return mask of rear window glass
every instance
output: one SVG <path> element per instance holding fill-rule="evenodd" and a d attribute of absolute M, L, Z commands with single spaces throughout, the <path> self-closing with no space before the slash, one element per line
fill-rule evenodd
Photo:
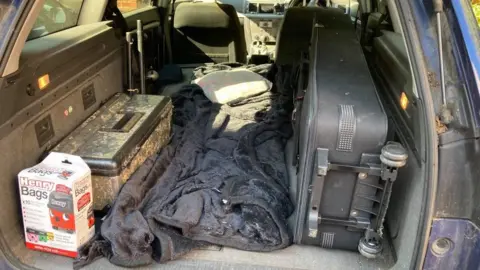
<path fill-rule="evenodd" d="M 41 10 L 30 34 L 28 38 L 29 40 L 48 35 L 77 25 L 78 20 L 83 1 L 84 0 L 45 0 L 42 10 Z"/>
<path fill-rule="evenodd" d="M 143 8 L 151 5 L 150 2 L 152 1 L 148 0 L 117 0 L 117 6 L 122 13 L 124 13 Z"/>
<path fill-rule="evenodd" d="M 480 0 L 472 0 L 471 2 L 474 13 L 477 20 L 478 25 L 480 26 Z"/>

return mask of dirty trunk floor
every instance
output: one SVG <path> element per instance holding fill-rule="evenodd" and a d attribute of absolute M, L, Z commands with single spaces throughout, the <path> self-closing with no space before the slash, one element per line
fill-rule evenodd
<path fill-rule="evenodd" d="M 278 269 L 327 269 L 332 270 L 339 269 L 389 269 L 394 263 L 390 252 L 386 249 L 383 258 L 376 260 L 370 260 L 363 257 L 359 253 L 345 251 L 324 249 L 319 247 L 294 245 L 282 250 L 267 253 L 249 252 L 228 248 L 224 248 L 220 250 L 201 250 L 193 251 L 180 259 L 163 264 L 154 264 L 147 266 L 133 269 L 228 269 L 236 270 L 245 269 L 259 270 Z M 72 259 L 40 252 L 31 251 L 34 255 L 32 259 L 33 266 L 40 269 L 72 269 Z M 124 269 L 111 264 L 105 259 L 100 259 L 82 269 Z"/>
<path fill-rule="evenodd" d="M 309 246 L 293 245 L 285 249 L 267 253 L 252 252 L 244 251 L 228 248 L 223 248 L 220 250 L 196 250 L 191 252 L 183 257 L 165 264 L 154 264 L 136 269 L 222 269 L 241 270 L 245 269 L 258 270 L 283 269 L 326 269 L 330 270 L 361 269 L 390 269 L 394 264 L 394 260 L 391 252 L 388 248 L 388 244 L 385 243 L 383 257 L 376 260 L 371 260 L 367 259 L 355 252 L 336 250 L 331 250 L 313 246 Z M 40 252 L 26 250 L 24 245 L 20 245 L 27 254 L 28 259 L 28 263 L 39 269 L 72 269 L 72 259 Z M 107 259 L 99 259 L 83 269 L 123 269 L 109 263 Z M 291 164 L 293 153 L 293 141 L 291 140 L 287 143 L 286 150 L 286 156 L 287 164 Z M 295 187 L 297 183 L 294 169 L 290 167 L 290 186 Z M 295 189 L 291 191 L 295 194 Z M 293 224 L 293 219 L 289 221 Z"/>
<path fill-rule="evenodd" d="M 170 269 L 174 270 L 187 269 L 202 269 L 259 270 L 282 269 L 326 269 L 330 270 L 361 269 L 373 269 L 377 270 L 390 269 L 395 263 L 389 245 L 385 242 L 383 256 L 376 260 L 369 260 L 355 252 L 328 249 L 312 246 L 293 245 L 285 249 L 266 253 L 244 251 L 228 248 L 205 250 L 195 250 L 176 260 L 163 264 L 153 264 L 143 267 L 132 269 Z M 49 270 L 54 269 L 72 269 L 72 259 L 65 257 L 34 251 L 26 249 L 22 239 L 16 247 L 16 254 L 22 254 L 24 262 L 36 268 Z M 82 269 L 127 269 L 111 265 L 107 259 L 102 258 Z M 287 144 L 285 151 L 287 164 L 291 164 L 293 153 L 293 142 L 291 139 Z M 296 187 L 296 178 L 294 168 L 290 168 L 290 186 Z M 295 194 L 295 189 L 290 192 Z M 290 225 L 294 222 L 291 218 Z"/>

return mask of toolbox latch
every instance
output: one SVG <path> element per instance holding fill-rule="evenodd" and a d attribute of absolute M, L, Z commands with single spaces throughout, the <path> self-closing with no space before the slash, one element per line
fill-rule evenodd
<path fill-rule="evenodd" d="M 111 127 L 103 128 L 102 131 L 109 132 L 122 132 L 126 133 L 130 132 L 137 122 L 141 119 L 144 114 L 140 112 L 125 112 L 122 117 L 115 123 Z"/>

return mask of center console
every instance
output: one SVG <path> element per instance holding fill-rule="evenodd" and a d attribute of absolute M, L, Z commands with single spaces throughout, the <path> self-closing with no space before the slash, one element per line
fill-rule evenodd
<path fill-rule="evenodd" d="M 262 59 L 261 62 L 270 62 L 275 60 L 276 43 L 279 29 L 285 12 L 288 5 L 288 1 L 280 0 L 244 0 L 241 8 L 237 2 L 236 8 L 242 10 L 237 10 L 240 16 L 243 20 L 243 24 L 247 45 L 249 60 L 258 59 Z"/>

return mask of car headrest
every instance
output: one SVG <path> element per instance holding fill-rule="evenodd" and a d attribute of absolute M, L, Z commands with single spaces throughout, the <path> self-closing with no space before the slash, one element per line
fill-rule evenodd
<path fill-rule="evenodd" d="M 179 5 L 176 9 L 174 17 L 174 28 L 178 29 L 187 27 L 198 28 L 230 28 L 232 20 L 232 14 L 236 15 L 236 12 L 233 6 L 225 4 L 220 4 L 213 2 L 205 3 L 207 2 L 186 2 Z"/>

